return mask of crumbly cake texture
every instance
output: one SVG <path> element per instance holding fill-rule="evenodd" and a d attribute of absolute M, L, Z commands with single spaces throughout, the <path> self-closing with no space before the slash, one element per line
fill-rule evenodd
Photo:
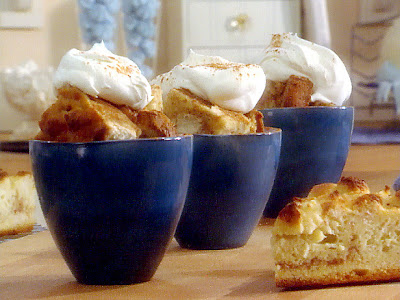
<path fill-rule="evenodd" d="M 57 101 L 44 112 L 39 123 L 41 130 L 36 139 L 64 142 L 85 142 L 105 140 L 128 139 L 136 138 L 140 136 L 141 132 L 140 128 L 131 122 L 127 116 L 117 108 L 105 101 L 91 97 L 74 87 L 66 86 L 58 90 Z"/>
<path fill-rule="evenodd" d="M 0 169 L 0 236 L 17 234 L 31 231 L 36 221 L 35 212 L 36 204 L 38 198 L 32 174 L 25 172 L 19 172 L 15 175 L 10 175 Z"/>
<path fill-rule="evenodd" d="M 161 89 L 157 86 L 152 87 L 153 99 L 142 111 L 136 111 L 126 106 L 116 106 L 99 98 L 94 98 L 71 86 L 64 86 L 58 90 L 57 101 L 44 112 L 39 123 L 41 131 L 35 139 L 62 142 L 86 142 L 108 140 L 134 139 L 139 138 L 173 136 L 175 135 L 175 129 L 174 125 L 162 112 Z M 139 113 L 140 118 L 136 117 Z"/>
<path fill-rule="evenodd" d="M 286 107 L 296 107 L 319 106 L 330 106 L 332 105 L 321 101 L 311 101 L 311 96 L 313 93 L 313 82 L 308 79 L 309 78 L 292 75 L 287 80 L 281 81 L 267 81 L 265 90 L 256 107 L 258 109 L 262 109 Z"/>
<path fill-rule="evenodd" d="M 400 276 L 400 193 L 391 194 L 389 186 L 377 193 L 371 193 L 365 181 L 351 177 L 343 177 L 337 184 L 327 183 L 314 186 L 306 198 L 296 198 L 282 209 L 275 221 L 271 241 L 273 255 L 275 262 L 275 279 L 277 287 L 306 287 L 399 280 Z"/>
<path fill-rule="evenodd" d="M 141 129 L 141 133 L 140 137 L 143 138 L 166 137 L 177 136 L 175 126 L 169 118 L 165 114 L 160 111 L 156 110 L 149 110 L 145 109 L 140 111 L 134 110 L 128 106 L 124 106 L 119 109 L 135 124 Z"/>
<path fill-rule="evenodd" d="M 213 104 L 208 101 L 197 96 L 185 89 L 173 89 L 169 92 L 164 100 L 164 112 L 176 126 L 178 134 L 212 134 L 217 135 L 240 134 L 250 134 L 264 131 L 263 116 L 261 112 L 253 110 L 246 114 L 241 113 L 221 108 Z"/>
<path fill-rule="evenodd" d="M 163 111 L 162 92 L 161 87 L 158 85 L 151 85 L 152 96 L 153 98 L 143 109 L 143 110 L 150 111 L 158 111 L 162 112 Z"/>

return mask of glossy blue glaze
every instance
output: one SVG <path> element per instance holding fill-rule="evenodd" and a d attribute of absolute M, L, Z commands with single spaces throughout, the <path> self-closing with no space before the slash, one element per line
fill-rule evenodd
<path fill-rule="evenodd" d="M 282 146 L 279 166 L 272 191 L 264 213 L 265 216 L 274 218 L 285 205 L 294 197 L 305 197 L 313 185 L 326 182 L 336 182 L 340 179 L 348 154 L 353 126 L 354 112 L 353 107 L 308 107 L 306 108 L 283 108 L 262 110 L 265 125 L 277 127 L 282 129 Z"/>
<path fill-rule="evenodd" d="M 195 135 L 193 147 L 193 165 L 188 192 L 184 209 L 175 236 L 181 247 L 193 249 L 223 249 L 240 247 L 246 243 L 262 215 L 265 206 L 272 187 L 278 164 L 281 140 L 281 131 L 275 129 L 272 133 L 268 134 L 223 136 L 207 135 Z"/>
<path fill-rule="evenodd" d="M 84 143 L 57 143 L 37 141 L 30 141 L 30 150 L 33 172 L 44 216 L 54 239 L 68 266 L 78 282 L 89 284 L 128 284 L 147 281 L 153 276 L 175 231 L 183 207 L 189 180 L 192 162 L 192 136 L 172 138 L 146 139 Z"/>

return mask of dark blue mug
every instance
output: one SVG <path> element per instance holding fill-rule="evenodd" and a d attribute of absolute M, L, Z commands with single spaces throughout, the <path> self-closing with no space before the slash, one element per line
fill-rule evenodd
<path fill-rule="evenodd" d="M 192 249 L 225 249 L 241 247 L 246 244 L 261 217 L 270 193 L 278 165 L 281 141 L 281 130 L 271 128 L 268 132 L 260 134 L 240 135 L 195 135 L 193 147 L 193 167 L 185 205 L 177 229 L 175 237 L 181 247 Z"/>
<path fill-rule="evenodd" d="M 338 107 L 317 106 L 302 108 L 275 108 L 260 110 L 264 115 L 264 122 L 266 126 L 282 128 L 282 144 L 280 160 L 275 182 L 264 212 L 265 217 L 276 218 L 281 209 L 294 197 L 305 197 L 314 185 L 326 182 L 337 182 L 340 178 L 347 158 L 350 145 L 354 119 L 354 107 Z"/>
<path fill-rule="evenodd" d="M 34 177 L 43 213 L 55 242 L 74 276 L 79 283 L 100 285 L 137 283 L 150 280 L 158 267 L 169 243 L 173 237 L 185 200 L 192 164 L 192 136 L 182 137 L 82 143 L 62 143 L 35 141 L 30 141 L 30 152 Z"/>

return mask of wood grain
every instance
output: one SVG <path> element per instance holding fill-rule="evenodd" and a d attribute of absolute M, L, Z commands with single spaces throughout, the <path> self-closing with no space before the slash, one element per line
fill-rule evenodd
<path fill-rule="evenodd" d="M 345 172 L 364 171 L 398 171 L 400 175 L 400 145 L 396 144 L 391 145 L 352 145 L 350 149 L 346 164 L 344 170 Z"/>
<path fill-rule="evenodd" d="M 0 299 L 219 299 L 223 298 L 232 299 L 378 299 L 400 299 L 400 283 L 334 287 L 310 290 L 283 290 L 275 287 L 273 263 L 269 241 L 271 234 L 271 224 L 258 225 L 247 245 L 237 249 L 213 251 L 198 251 L 181 249 L 173 240 L 158 270 L 150 282 L 126 286 L 86 286 L 78 284 L 73 277 L 57 249 L 48 231 L 35 234 L 0 244 Z M 390 145 L 386 146 L 352 146 L 343 175 L 355 176 L 366 180 L 373 192 L 378 191 L 386 185 L 391 185 L 400 172 L 400 146 Z M 9 171 L 30 170 L 29 155 L 0 152 L 0 167 Z"/>
<path fill-rule="evenodd" d="M 44 232 L 0 244 L 0 272 L 1 276 L 0 287 L 1 299 L 186 299 L 342 299 L 393 299 L 400 296 L 400 283 L 388 283 L 372 285 L 364 285 L 333 287 L 310 290 L 284 290 L 276 287 L 274 281 L 274 270 L 270 247 L 271 225 L 260 225 L 256 229 L 248 243 L 244 247 L 228 250 L 204 251 L 186 250 L 179 247 L 174 239 L 152 280 L 146 283 L 124 286 L 86 286 L 77 283 L 70 272 L 53 242 L 49 232 Z"/>

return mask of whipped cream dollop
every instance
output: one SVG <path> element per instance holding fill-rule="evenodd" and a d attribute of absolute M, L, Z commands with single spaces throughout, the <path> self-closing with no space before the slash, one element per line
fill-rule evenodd
<path fill-rule="evenodd" d="M 183 62 L 176 66 L 170 71 L 164 74 L 157 76 L 151 83 L 161 85 L 164 98 L 172 88 L 183 88 L 189 90 L 195 95 L 205 99 L 218 106 L 229 110 L 246 113 L 254 109 L 264 90 L 266 79 L 261 66 L 253 64 L 249 64 L 235 63 L 218 56 L 209 56 L 197 54 L 192 51 Z"/>
<path fill-rule="evenodd" d="M 352 89 L 351 79 L 342 60 L 330 49 L 300 38 L 294 34 L 289 33 L 285 34 L 273 34 L 270 45 L 266 49 L 264 55 L 260 63 L 264 71 L 267 80 L 276 81 L 283 81 L 288 79 L 292 75 L 308 77 L 314 84 L 314 92 L 311 98 L 312 102 L 318 100 L 340 106 L 350 97 Z"/>
<path fill-rule="evenodd" d="M 81 51 L 76 49 L 72 49 L 67 52 L 61 60 L 54 76 L 54 84 L 57 89 L 68 84 L 75 87 L 92 96 L 101 98 L 118 105 L 127 105 L 135 109 L 139 110 L 145 107 L 152 99 L 151 92 L 151 87 L 147 79 L 141 73 L 137 65 L 128 58 L 116 55 L 109 51 L 104 45 L 104 43 L 96 43 L 89 51 Z"/>

